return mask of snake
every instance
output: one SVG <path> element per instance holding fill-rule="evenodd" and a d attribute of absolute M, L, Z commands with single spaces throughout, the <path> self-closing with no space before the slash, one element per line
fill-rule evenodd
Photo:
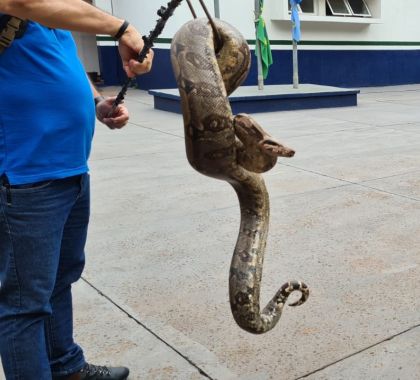
<path fill-rule="evenodd" d="M 222 41 L 222 47 L 216 52 L 215 35 L 209 22 L 203 17 L 188 22 L 181 27 L 172 39 L 170 56 L 180 95 L 184 127 L 186 154 L 189 164 L 197 171 L 203 175 L 228 182 L 236 192 L 239 201 L 241 218 L 238 236 L 231 263 L 229 277 L 229 296 L 231 309 L 234 319 L 239 327 L 248 332 L 255 334 L 263 334 L 273 329 L 280 319 L 284 307 L 289 296 L 296 291 L 300 292 L 300 298 L 288 306 L 298 306 L 306 302 L 309 295 L 309 287 L 301 281 L 290 281 L 281 286 L 275 295 L 261 311 L 260 304 L 260 295 L 264 256 L 268 232 L 270 208 L 268 191 L 261 174 L 273 168 L 279 157 L 292 157 L 296 152 L 271 136 L 250 116 L 246 114 L 233 115 L 228 96 L 243 83 L 249 72 L 251 64 L 251 56 L 249 46 L 240 32 L 228 23 L 219 19 L 215 20 L 216 27 Z"/>

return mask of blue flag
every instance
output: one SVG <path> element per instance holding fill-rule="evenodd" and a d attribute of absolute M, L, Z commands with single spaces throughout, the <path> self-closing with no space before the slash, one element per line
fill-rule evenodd
<path fill-rule="evenodd" d="M 299 42 L 300 42 L 301 37 L 300 22 L 298 6 L 302 1 L 303 0 L 290 0 L 291 10 L 292 31 L 292 37 L 294 41 Z"/>

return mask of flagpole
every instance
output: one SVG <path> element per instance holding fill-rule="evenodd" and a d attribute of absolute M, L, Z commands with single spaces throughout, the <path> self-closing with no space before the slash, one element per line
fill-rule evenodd
<path fill-rule="evenodd" d="M 300 24 L 299 11 L 299 5 L 303 0 L 290 0 L 291 12 L 292 29 L 293 51 L 293 88 L 298 90 L 299 86 L 299 80 L 298 59 L 298 43 L 301 38 Z"/>
<path fill-rule="evenodd" d="M 294 89 L 298 89 L 299 87 L 299 78 L 298 59 L 298 46 L 296 41 L 294 39 L 293 41 L 293 87 Z"/>
<path fill-rule="evenodd" d="M 261 49 L 260 40 L 259 40 L 257 28 L 256 29 L 256 40 L 255 47 L 257 56 L 258 76 L 258 89 L 260 90 L 264 90 L 264 84 L 263 69 L 262 64 Z M 258 21 L 260 16 L 261 16 L 260 11 L 260 0 L 255 0 L 255 25 Z"/>
<path fill-rule="evenodd" d="M 215 17 L 220 19 L 220 9 L 219 0 L 214 0 L 214 5 Z"/>

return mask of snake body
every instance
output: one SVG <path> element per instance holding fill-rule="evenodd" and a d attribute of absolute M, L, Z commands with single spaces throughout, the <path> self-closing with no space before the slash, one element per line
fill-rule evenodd
<path fill-rule="evenodd" d="M 241 211 L 241 225 L 231 264 L 229 280 L 229 293 L 232 313 L 237 324 L 246 331 L 257 334 L 265 333 L 273 328 L 278 322 L 287 299 L 293 291 L 301 291 L 301 298 L 291 306 L 303 305 L 309 295 L 308 287 L 303 282 L 293 281 L 285 283 L 261 312 L 260 305 L 260 296 L 263 262 L 269 223 L 269 199 L 263 177 L 259 174 L 272 168 L 276 163 L 278 156 L 290 157 L 294 155 L 294 151 L 284 146 L 266 133 L 250 116 L 243 114 L 233 116 L 228 97 L 243 81 L 248 74 L 250 66 L 250 51 L 245 39 L 235 28 L 220 20 L 215 21 L 224 45 L 216 55 L 212 28 L 206 19 L 196 19 L 185 24 L 176 34 L 171 44 L 171 58 L 180 94 L 184 121 L 186 150 L 188 161 L 198 172 L 211 177 L 229 182 L 237 193 Z"/>

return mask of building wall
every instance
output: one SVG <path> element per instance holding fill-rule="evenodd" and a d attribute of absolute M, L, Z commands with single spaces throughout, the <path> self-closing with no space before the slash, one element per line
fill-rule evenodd
<path fill-rule="evenodd" d="M 83 33 L 73 32 L 73 36 L 77 45 L 78 50 L 78 54 L 80 58 L 84 65 L 85 69 L 88 73 L 99 73 L 100 69 L 98 58 L 98 53 L 97 42 L 95 36 Z M 88 3 L 92 4 L 92 0 L 83 0 Z"/>
<path fill-rule="evenodd" d="M 332 17 L 325 17 L 325 0 L 316 0 L 318 15 L 302 15 L 302 40 L 299 46 L 299 63 L 300 79 L 302 83 L 314 83 L 350 87 L 420 83 L 420 24 L 417 17 L 420 13 L 420 2 L 416 0 L 405 0 L 401 2 L 393 0 L 367 0 L 373 15 L 371 19 Z M 265 0 L 264 16 L 272 45 L 274 61 L 266 84 L 292 83 L 291 24 L 287 10 L 287 0 Z M 183 23 L 191 19 L 191 14 L 185 1 L 169 21 L 155 49 L 156 55 L 153 72 L 138 79 L 141 88 L 162 88 L 175 86 L 169 56 L 169 40 Z M 146 33 L 154 27 L 157 18 L 156 12 L 161 3 L 131 0 L 97 0 L 96 5 L 112 13 L 133 23 L 141 32 Z M 229 22 L 242 32 L 254 49 L 254 0 L 219 0 L 221 18 Z M 124 78 L 116 51 L 115 43 L 100 37 L 99 46 L 102 76 L 107 84 L 120 84 Z M 254 58 L 250 75 L 245 84 L 250 85 L 256 84 L 256 66 Z M 213 12 L 213 0 L 206 0 L 209 10 Z M 204 15 L 197 1 L 193 1 L 200 15 Z"/>
<path fill-rule="evenodd" d="M 78 50 L 78 54 L 84 65 L 85 69 L 88 73 L 100 73 L 100 67 L 98 59 L 98 51 L 97 44 L 95 36 L 89 35 L 84 33 L 72 32 L 73 36 L 77 45 Z"/>

